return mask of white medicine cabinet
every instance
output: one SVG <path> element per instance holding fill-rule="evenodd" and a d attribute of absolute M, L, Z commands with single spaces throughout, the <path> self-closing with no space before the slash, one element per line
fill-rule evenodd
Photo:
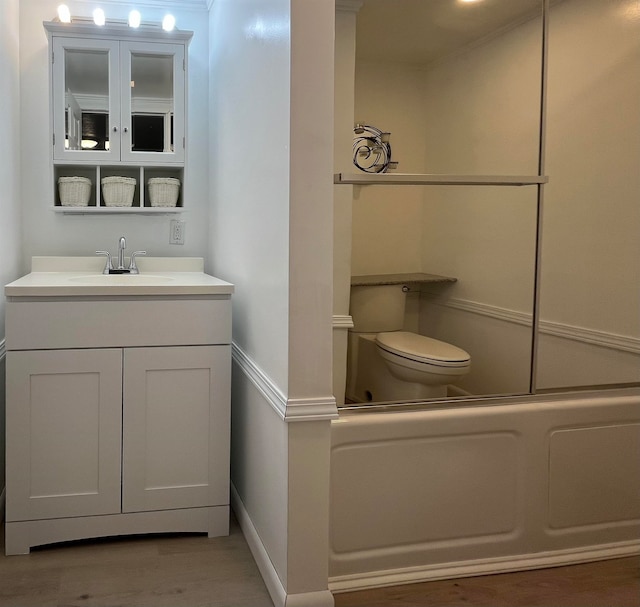
<path fill-rule="evenodd" d="M 187 117 L 186 105 L 188 45 L 193 33 L 183 31 L 165 32 L 157 27 L 138 30 L 116 25 L 98 28 L 90 23 L 70 24 L 45 22 L 50 48 L 50 107 L 54 210 L 67 213 L 106 212 L 162 213 L 182 211 L 184 206 L 183 192 Z M 176 202 L 156 205 L 148 180 L 180 183 Z M 100 185 L 105 178 L 119 178 L 128 190 L 128 200 L 112 202 Z M 75 188 L 80 184 L 85 189 L 79 197 L 68 197 L 60 188 L 60 177 Z"/>

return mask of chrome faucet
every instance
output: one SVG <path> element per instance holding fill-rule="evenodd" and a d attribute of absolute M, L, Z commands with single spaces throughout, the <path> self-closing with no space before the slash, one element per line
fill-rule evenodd
<path fill-rule="evenodd" d="M 96 251 L 96 255 L 103 255 L 107 257 L 105 268 L 104 268 L 102 273 L 106 275 L 113 273 L 114 269 L 113 270 L 112 260 L 110 252 L 106 251 Z"/>
<path fill-rule="evenodd" d="M 146 255 L 146 251 L 136 251 L 132 253 L 130 260 L 128 271 L 131 274 L 139 274 L 139 270 L 136 264 L 135 258 L 139 255 Z"/>
<path fill-rule="evenodd" d="M 109 251 L 96 251 L 96 255 L 103 255 L 107 257 L 107 260 L 102 274 L 139 274 L 139 270 L 136 264 L 136 256 L 146 255 L 146 251 L 136 251 L 132 253 L 129 263 L 129 267 L 125 269 L 124 260 L 125 262 L 124 251 L 126 247 L 126 240 L 124 236 L 120 236 L 119 242 L 117 267 L 113 268 L 112 257 Z"/>
<path fill-rule="evenodd" d="M 118 257 L 118 261 L 117 270 L 125 270 L 124 263 L 124 251 L 126 247 L 126 240 L 124 236 L 121 236 L 119 240 Z"/>

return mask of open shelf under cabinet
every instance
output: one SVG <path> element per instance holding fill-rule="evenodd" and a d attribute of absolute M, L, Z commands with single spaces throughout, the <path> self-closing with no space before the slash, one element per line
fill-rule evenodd
<path fill-rule="evenodd" d="M 65 164 L 55 164 L 54 169 L 54 212 L 69 214 L 165 214 L 181 213 L 185 211 L 183 190 L 184 178 L 184 168 L 180 166 L 143 166 L 109 165 Z M 107 206 L 104 200 L 101 183 L 102 177 L 117 176 L 134 178 L 136 182 L 132 204 L 128 206 Z M 62 205 L 58 183 L 59 177 L 84 177 L 91 180 L 91 191 L 87 206 Z M 149 179 L 158 177 L 179 179 L 180 183 L 180 189 L 176 206 L 153 206 L 150 200 L 148 185 Z"/>

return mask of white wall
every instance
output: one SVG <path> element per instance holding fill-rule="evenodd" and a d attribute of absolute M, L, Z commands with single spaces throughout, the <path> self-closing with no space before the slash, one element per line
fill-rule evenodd
<path fill-rule="evenodd" d="M 288 198 L 289 162 L 289 5 L 283 0 L 268 2 L 237 2 L 217 0 L 210 9 L 210 77 L 211 188 L 210 257 L 215 274 L 234 283 L 233 338 L 236 348 L 242 350 L 284 395 L 288 380 L 288 265 L 289 203 Z M 273 410 L 264 404 L 264 397 L 245 377 L 242 369 L 235 363 L 233 371 L 232 426 L 232 481 L 284 586 L 287 582 L 287 428 Z"/>
<path fill-rule="evenodd" d="M 18 277 L 20 265 L 20 245 L 21 241 L 19 163 L 21 140 L 19 127 L 20 105 L 19 89 L 18 1 L 11 0 L 3 4 L 3 17 L 0 23 L 0 78 L 3 100 L 3 110 L 0 115 L 0 139 L 5 142 L 0 150 L 0 182 L 2 186 L 0 197 L 0 223 L 2 227 L 2 235 L 0 239 L 0 284 L 4 285 Z M 0 300 L 0 339 L 4 339 L 4 296 Z"/>
<path fill-rule="evenodd" d="M 2 230 L 0 241 L 0 285 L 7 284 L 20 275 L 21 257 L 21 239 L 19 164 L 19 154 L 21 142 L 18 120 L 20 113 L 19 80 L 18 9 L 18 0 L 6 0 L 2 5 L 2 20 L 0 20 L 0 87 L 2 91 L 2 111 L 0 115 L 0 139 L 3 143 L 0 153 L 0 223 Z M 4 387 L 5 359 L 4 338 L 5 334 L 4 313 L 4 297 L 0 297 L 0 495 L 4 493 L 5 479 L 5 393 Z M 4 506 L 0 497 L 0 520 L 2 517 Z"/>
<path fill-rule="evenodd" d="M 233 335 L 234 347 L 232 414 L 232 479 L 236 509 L 275 604 L 282 604 L 297 595 L 311 596 L 313 604 L 333 604 L 327 588 L 329 431 L 328 419 L 336 409 L 331 395 L 332 247 L 332 196 L 333 6 L 321 0 L 215 0 L 210 9 L 210 134 L 210 262 L 214 274 L 235 283 Z"/>
<path fill-rule="evenodd" d="M 286 390 L 288 379 L 287 361 L 289 268 L 289 111 L 290 105 L 289 2 L 285 0 L 229 2 L 215 1 L 211 10 L 211 111 L 210 115 L 211 149 L 210 185 L 211 225 L 210 248 L 214 271 L 222 277 L 233 281 L 236 286 L 234 298 L 234 342 L 256 361 L 281 389 Z"/>
<path fill-rule="evenodd" d="M 422 264 L 421 255 L 422 228 L 420 219 L 423 193 L 420 188 L 388 186 L 380 187 L 365 187 L 355 186 L 353 199 L 352 262 L 352 275 L 421 271 Z M 357 62 L 355 84 L 355 122 L 368 124 L 391 133 L 392 159 L 399 162 L 397 172 L 418 173 L 423 172 L 425 157 L 424 141 L 420 133 L 424 132 L 426 116 L 423 110 L 423 88 L 420 70 L 396 64 L 388 65 Z M 348 172 L 358 171 L 352 165 Z"/>
<path fill-rule="evenodd" d="M 208 211 L 207 191 L 208 185 L 207 159 L 208 155 L 208 132 L 206 128 L 208 101 L 208 76 L 207 67 L 208 25 L 205 8 L 185 10 L 176 3 L 174 11 L 179 29 L 194 31 L 189 53 L 189 67 L 187 157 L 188 165 L 185 206 L 188 211 L 180 216 L 186 221 L 185 245 L 169 245 L 169 216 L 129 215 L 102 215 L 66 216 L 49 210 L 53 203 L 53 180 L 49 156 L 49 127 L 47 38 L 41 22 L 55 18 L 57 4 L 44 0 L 20 0 L 20 64 L 21 84 L 20 95 L 21 109 L 20 130 L 23 142 L 21 158 L 22 170 L 22 208 L 25 238 L 24 242 L 25 264 L 24 271 L 28 271 L 30 258 L 34 255 L 90 255 L 97 249 L 116 250 L 118 236 L 126 235 L 130 249 L 145 249 L 150 254 L 160 256 L 204 256 L 206 251 Z M 135 2 L 105 3 L 106 18 L 125 19 Z M 90 16 L 95 3 L 78 0 L 68 2 L 72 15 Z M 167 10 L 148 6 L 142 8 L 143 20 L 159 22 Z"/>

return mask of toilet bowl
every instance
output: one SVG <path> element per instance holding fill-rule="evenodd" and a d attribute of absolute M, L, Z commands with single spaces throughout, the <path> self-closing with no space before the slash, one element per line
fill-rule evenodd
<path fill-rule="evenodd" d="M 470 371 L 470 355 L 462 349 L 442 341 L 402 330 L 406 292 L 401 285 L 352 286 L 351 311 L 354 327 L 350 334 L 347 391 L 347 398 L 356 402 L 376 402 L 441 398 L 447 397 L 447 387 Z"/>
<path fill-rule="evenodd" d="M 437 385 L 448 383 L 468 373 L 470 365 L 470 357 L 468 353 L 458 347 L 435 339 L 404 331 L 378 333 L 375 338 L 379 353 L 389 367 L 391 374 L 404 381 L 421 383 L 428 385 Z"/>

